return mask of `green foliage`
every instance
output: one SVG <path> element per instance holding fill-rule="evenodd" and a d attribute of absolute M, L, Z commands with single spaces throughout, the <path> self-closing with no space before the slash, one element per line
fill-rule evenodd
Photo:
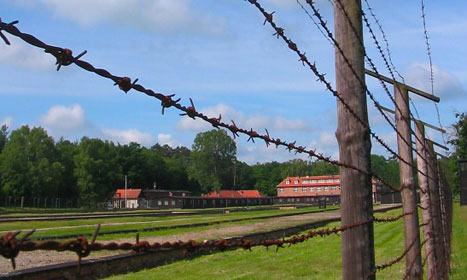
<path fill-rule="evenodd" d="M 83 137 L 78 147 L 78 152 L 74 157 L 74 161 L 75 165 L 74 174 L 77 180 L 77 186 L 80 192 L 80 198 L 84 201 L 92 204 L 109 196 L 114 189 L 121 184 L 123 178 L 122 169 L 117 160 L 117 153 L 115 145 L 111 142 Z"/>
<path fill-rule="evenodd" d="M 214 190 L 227 189 L 231 189 L 233 185 L 234 170 L 234 166 L 236 159 L 236 145 L 232 138 L 223 130 L 212 130 L 207 132 L 198 133 L 195 139 L 192 147 L 192 151 L 190 156 L 191 164 L 188 170 L 189 177 L 197 181 L 201 187 L 201 191 L 205 193 Z"/>
<path fill-rule="evenodd" d="M 1 155 L 0 167 L 2 179 L 2 193 L 8 193 L 17 196 L 21 196 L 26 195 L 31 196 L 54 196 L 57 192 L 59 186 L 63 178 L 64 166 L 59 162 L 53 139 L 47 135 L 44 129 L 40 128 L 35 128 L 31 129 L 27 126 L 22 126 L 20 129 L 13 131 Z"/>
<path fill-rule="evenodd" d="M 328 175 L 334 175 L 339 174 L 339 170 L 338 166 L 330 164 L 330 163 L 323 161 L 317 161 L 312 164 L 312 171 L 311 175 L 313 176 Z"/>
<path fill-rule="evenodd" d="M 257 164 L 252 167 L 253 171 L 253 176 L 256 181 L 255 185 L 255 189 L 259 190 L 262 194 L 274 196 L 277 194 L 276 190 L 276 186 L 284 179 L 281 174 L 282 166 L 283 164 L 274 161 L 269 163 Z"/>
<path fill-rule="evenodd" d="M 8 126 L 6 125 L 2 125 L 2 127 L 0 129 L 0 154 L 5 146 L 8 139 Z"/>
<path fill-rule="evenodd" d="M 399 168 L 399 164 L 397 160 L 393 159 L 387 159 L 383 156 L 379 155 L 371 155 L 371 167 L 373 172 L 380 177 L 386 182 L 393 186 L 399 186 L 400 184 Z M 416 164 L 413 165 L 416 166 Z"/>
<path fill-rule="evenodd" d="M 448 159 L 442 159 L 440 162 L 448 182 L 451 187 L 454 196 L 458 196 L 460 192 L 459 177 L 459 171 L 458 160 L 467 160 L 467 113 L 456 113 L 457 122 L 452 125 L 453 134 L 448 142 L 449 144 L 453 145 L 455 150 Z"/>
<path fill-rule="evenodd" d="M 455 147 L 455 154 L 454 152 L 455 157 L 459 160 L 467 160 L 467 113 L 456 113 L 456 118 L 458 119 L 457 123 L 453 124 L 452 127 L 454 131 L 454 134 L 452 139 L 447 142 L 451 144 Z"/>

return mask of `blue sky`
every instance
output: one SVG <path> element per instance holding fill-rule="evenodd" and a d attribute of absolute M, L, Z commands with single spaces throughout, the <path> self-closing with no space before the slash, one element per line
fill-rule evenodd
<path fill-rule="evenodd" d="M 221 113 L 225 121 L 233 119 L 239 127 L 261 131 L 267 127 L 273 137 L 289 140 L 337 158 L 338 150 L 334 134 L 336 127 L 336 100 L 284 44 L 273 36 L 271 26 L 262 26 L 264 19 L 253 6 L 243 0 L 122 0 L 118 1 L 100 0 L 65 1 L 61 0 L 15 1 L 0 0 L 0 16 L 4 22 L 19 20 L 18 27 L 50 44 L 70 48 L 77 54 L 84 50 L 88 51 L 84 59 L 117 75 L 139 78 L 141 84 L 163 94 L 175 93 L 187 106 L 191 96 L 198 110 L 216 118 Z M 0 123 L 7 123 L 13 130 L 24 124 L 45 127 L 51 136 L 76 140 L 85 135 L 126 143 L 133 140 L 149 147 L 154 143 L 191 146 L 196 133 L 211 128 L 204 123 L 179 116 L 177 109 L 168 109 L 162 117 L 159 102 L 133 91 L 125 94 L 110 82 L 70 65 L 56 72 L 54 58 L 8 35 L 12 46 L 0 45 Z M 454 112 L 467 112 L 467 58 L 464 53 L 467 43 L 467 1 L 438 1 L 426 0 L 427 24 L 434 66 L 434 93 L 441 98 L 439 109 L 443 126 L 447 127 L 455 121 Z M 420 1 L 370 1 L 388 37 L 394 64 L 409 85 L 431 92 L 428 60 L 423 33 Z M 297 44 L 334 85 L 334 50 L 294 0 L 259 0 L 268 11 L 276 11 L 275 20 Z M 273 147 L 266 148 L 263 143 L 246 142 L 247 136 L 241 136 L 237 141 L 239 159 L 251 163 L 275 160 L 283 161 L 300 156 Z M 374 131 L 397 150 L 396 136 L 369 101 L 369 117 Z M 434 103 L 414 96 L 413 100 L 423 121 L 438 125 Z M 371 39 L 365 29 L 365 46 L 381 73 L 390 76 Z M 382 88 L 373 78 L 367 76 L 367 85 L 382 105 L 394 108 Z M 315 1 L 333 30 L 332 6 L 327 0 Z M 438 142 L 444 142 L 438 132 L 427 129 L 428 136 Z M 378 143 L 373 143 L 372 153 L 387 155 Z"/>

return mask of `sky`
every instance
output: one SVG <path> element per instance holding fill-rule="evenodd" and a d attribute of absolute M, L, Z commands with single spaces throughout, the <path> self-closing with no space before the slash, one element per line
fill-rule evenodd
<path fill-rule="evenodd" d="M 337 126 L 336 100 L 283 42 L 272 35 L 275 31 L 268 25 L 263 25 L 264 18 L 254 6 L 243 0 L 83 0 L 79 1 L 49 0 L 0 0 L 0 17 L 5 22 L 19 20 L 17 27 L 49 44 L 69 48 L 76 54 L 88 50 L 83 59 L 116 75 L 137 78 L 142 85 L 165 94 L 175 94 L 186 107 L 193 98 L 196 109 L 214 118 L 221 114 L 225 123 L 234 120 L 238 127 L 264 132 L 266 127 L 272 137 L 290 141 L 338 159 L 338 149 L 335 133 Z M 183 116 L 174 108 L 166 109 L 162 116 L 159 101 L 131 90 L 126 95 L 109 81 L 72 65 L 56 71 L 55 58 L 7 34 L 12 46 L 0 43 L 0 124 L 7 124 L 12 131 L 23 125 L 44 127 L 56 140 L 62 137 L 74 141 L 84 136 L 101 138 L 123 144 L 134 141 L 148 147 L 157 143 L 174 147 L 182 145 L 190 148 L 197 133 L 212 129 L 208 124 Z M 467 57 L 465 53 L 467 42 L 467 2 L 462 0 L 441 1 L 425 0 L 427 29 L 432 53 L 435 95 L 442 99 L 438 105 L 442 126 L 447 129 L 456 121 L 455 112 L 467 112 Z M 390 1 L 368 0 L 385 31 L 394 64 L 409 85 L 431 93 L 429 60 L 427 55 L 421 13 L 421 1 Z M 275 11 L 274 20 L 320 70 L 335 86 L 334 49 L 294 0 L 258 0 L 267 11 Z M 260 142 L 247 142 L 247 135 L 236 138 L 238 159 L 251 164 L 270 161 L 284 161 L 296 158 L 310 159 Z M 393 149 L 397 150 L 396 135 L 369 100 L 368 109 L 372 130 L 384 139 Z M 413 114 L 428 123 L 439 126 L 435 105 L 432 101 L 411 95 L 418 112 Z M 383 75 L 390 75 L 368 32 L 364 28 L 364 39 L 367 52 Z M 380 84 L 373 78 L 366 76 L 367 86 L 384 107 L 395 108 Z M 328 0 L 317 0 L 316 4 L 333 32 L 333 7 Z M 427 128 L 427 135 L 436 142 L 444 143 L 440 132 Z M 372 153 L 389 156 L 380 144 L 372 142 Z M 383 47 L 384 42 L 373 20 L 372 25 Z M 449 132 L 444 139 L 449 140 Z"/>

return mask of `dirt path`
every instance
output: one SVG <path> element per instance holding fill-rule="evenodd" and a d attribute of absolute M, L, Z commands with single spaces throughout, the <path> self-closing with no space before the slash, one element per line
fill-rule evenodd
<path fill-rule="evenodd" d="M 287 227 L 307 223 L 318 220 L 330 218 L 335 218 L 340 216 L 339 210 L 332 211 L 306 214 L 285 217 L 273 218 L 269 218 L 252 223 L 241 225 L 224 224 L 214 229 L 200 230 L 193 229 L 194 231 L 177 235 L 143 237 L 140 239 L 152 242 L 159 242 L 185 240 L 205 240 L 238 236 L 254 232 L 258 232 Z M 71 252 L 37 251 L 32 252 L 21 252 L 16 261 L 17 270 L 78 260 L 76 254 Z M 12 271 L 11 262 L 5 258 L 0 258 L 0 273 L 4 274 Z M 89 259 L 118 254 L 121 252 L 100 251 L 102 252 L 92 253 Z M 112 240 L 116 242 L 135 242 L 135 239 L 124 238 Z"/>
<path fill-rule="evenodd" d="M 102 223 L 101 226 L 110 226 L 127 225 L 148 224 L 166 223 L 169 222 L 184 221 L 194 219 L 191 217 L 187 218 L 182 218 L 166 220 L 158 220 L 139 222 L 122 222 L 106 223 Z M 66 226 L 55 227 L 43 228 L 35 229 L 36 232 L 42 231 L 57 230 L 66 229 L 87 228 L 96 228 L 96 224 L 90 224 L 86 225 Z M 196 219 L 204 220 L 209 219 L 214 219 L 214 217 L 200 217 Z M 11 231 L 12 230 L 8 230 L 6 231 L 0 231 L 0 235 Z M 27 232 L 33 229 L 22 229 L 22 231 Z"/>

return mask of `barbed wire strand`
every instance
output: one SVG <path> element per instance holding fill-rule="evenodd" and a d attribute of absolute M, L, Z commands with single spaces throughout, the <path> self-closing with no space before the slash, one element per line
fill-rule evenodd
<path fill-rule="evenodd" d="M 425 5 L 424 0 L 421 0 L 421 8 L 422 18 L 424 33 L 425 40 L 428 59 L 429 59 L 430 75 L 431 92 L 433 96 L 434 94 L 434 78 L 433 67 L 431 51 L 431 47 L 426 26 L 426 20 Z M 443 129 L 440 116 L 438 105 L 434 102 L 437 113 L 438 121 L 441 129 Z M 442 132 L 442 138 L 445 145 L 446 145 L 445 137 L 444 136 L 444 132 Z"/>
<path fill-rule="evenodd" d="M 396 127 L 389 118 L 380 107 L 379 104 L 374 96 L 369 90 L 366 86 L 365 82 L 358 76 L 355 70 L 352 65 L 348 59 L 344 54 L 343 50 L 335 39 L 332 33 L 328 27 L 326 22 L 323 18 L 319 11 L 311 0 L 305 0 L 313 10 L 313 15 L 315 15 L 319 21 L 321 26 L 322 26 L 330 40 L 332 40 L 333 44 L 337 49 L 343 58 L 349 68 L 353 74 L 358 80 L 363 87 L 364 87 L 367 94 L 373 102 L 378 111 L 382 114 L 385 119 L 391 126 L 406 144 L 411 146 L 411 142 L 407 141 L 401 134 Z M 413 168 L 418 170 L 413 164 L 401 158 L 398 154 L 393 151 L 389 150 L 393 155 L 403 162 L 407 164 Z M 364 52 L 366 57 L 369 58 L 365 51 Z M 295 0 L 300 4 L 299 0 Z M 427 175 L 426 173 L 422 175 Z"/>
<path fill-rule="evenodd" d="M 56 59 L 57 71 L 63 66 L 67 66 L 73 63 L 85 70 L 111 80 L 122 90 L 126 93 L 130 90 L 133 89 L 160 100 L 163 114 L 166 108 L 174 107 L 184 112 L 182 116 L 187 116 L 193 119 L 199 118 L 209 123 L 216 128 L 222 127 L 227 129 L 233 134 L 234 138 L 242 134 L 249 136 L 248 140 L 254 142 L 254 138 L 263 140 L 267 146 L 273 144 L 284 147 L 290 151 L 294 151 L 297 153 L 303 153 L 334 165 L 352 169 L 358 172 L 374 177 L 383 184 L 394 190 L 399 189 L 391 185 L 379 176 L 370 171 L 363 170 L 360 168 L 332 159 L 305 147 L 296 145 L 296 142 L 286 142 L 279 139 L 270 137 L 267 129 L 265 134 L 260 134 L 252 129 L 248 130 L 237 127 L 233 120 L 231 125 L 221 121 L 221 115 L 217 118 L 209 117 L 197 111 L 192 99 L 190 98 L 191 106 L 187 107 L 179 104 L 180 98 L 174 101 L 174 94 L 168 95 L 164 95 L 161 93 L 157 93 L 150 89 L 148 89 L 137 83 L 138 79 L 134 79 L 133 83 L 129 77 L 121 77 L 115 76 L 105 69 L 96 68 L 90 63 L 80 59 L 88 51 L 84 51 L 75 58 L 71 49 L 65 49 L 46 44 L 35 37 L 29 34 L 21 32 L 15 25 L 17 21 L 7 24 L 0 21 L 0 29 L 20 38 L 31 45 L 44 49 L 46 53 L 53 55 Z M 311 67 L 315 67 L 312 64 L 307 61 Z M 325 75 L 320 75 L 323 79 Z"/>
<path fill-rule="evenodd" d="M 392 57 L 389 45 L 389 41 L 384 30 L 382 25 L 380 21 L 377 17 L 372 7 L 369 3 L 368 0 L 364 0 L 366 4 L 367 8 L 378 27 L 379 30 L 385 43 L 386 51 L 387 56 L 393 70 L 399 76 L 403 83 L 403 84 L 407 84 L 406 83 L 404 78 L 396 68 L 392 60 Z M 410 96 L 409 97 L 409 101 L 416 114 L 417 118 L 420 119 L 420 114 L 419 116 L 418 110 L 415 104 Z"/>

